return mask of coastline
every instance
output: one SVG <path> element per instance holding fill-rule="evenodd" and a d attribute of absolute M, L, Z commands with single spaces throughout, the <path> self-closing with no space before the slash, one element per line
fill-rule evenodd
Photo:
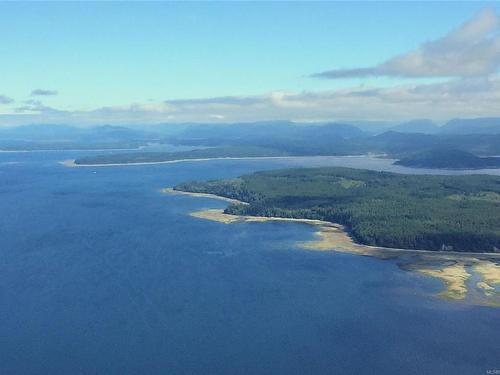
<path fill-rule="evenodd" d="M 231 203 L 248 205 L 248 203 L 234 199 L 207 193 L 194 193 L 177 190 L 175 190 L 172 188 L 164 188 L 160 190 L 163 193 L 178 195 L 187 195 L 195 197 L 199 197 L 215 199 L 222 200 Z"/>
<path fill-rule="evenodd" d="M 342 231 L 344 235 L 348 237 L 349 241 L 341 241 L 351 251 L 359 254 L 364 253 L 371 255 L 375 252 L 385 252 L 396 255 L 407 254 L 421 254 L 445 256 L 457 256 L 463 259 L 468 257 L 477 258 L 479 257 L 496 258 L 500 259 L 500 253 L 478 252 L 434 251 L 436 250 L 414 249 L 392 248 L 368 245 L 356 243 L 348 233 L 344 226 L 340 224 L 316 219 L 273 217 L 256 216 L 246 215 L 239 215 L 225 214 L 223 209 L 208 209 L 191 213 L 192 216 L 205 218 L 224 223 L 231 223 L 240 221 L 247 222 L 257 222 L 278 221 L 302 223 L 312 225 L 316 227 L 328 229 L 334 228 L 338 231 Z M 197 193 L 175 190 L 171 188 L 163 188 L 161 191 L 168 194 L 177 194 L 195 197 L 202 197 L 223 200 L 232 203 L 248 205 L 249 203 L 213 194 L 203 193 Z M 317 233 L 321 240 L 312 242 L 324 242 L 316 245 L 305 243 L 308 249 L 315 250 L 327 250 L 328 245 L 327 242 L 331 240 L 327 234 L 328 230 L 323 233 L 320 229 Z M 330 233 L 339 233 L 334 231 Z"/>
<path fill-rule="evenodd" d="M 224 213 L 224 209 L 207 209 L 190 213 L 190 216 L 215 221 L 226 224 L 230 224 L 238 222 L 288 222 L 301 223 L 313 226 L 318 229 L 315 233 L 318 239 L 300 243 L 300 247 L 310 250 L 325 251 L 338 251 L 361 255 L 373 256 L 381 258 L 387 258 L 396 257 L 404 255 L 414 255 L 425 256 L 429 258 L 438 258 L 442 260 L 456 260 L 457 258 L 464 261 L 473 261 L 476 259 L 487 259 L 494 258 L 500 260 L 500 254 L 496 253 L 478 252 L 464 252 L 440 251 L 416 249 L 392 248 L 368 245 L 356 243 L 343 225 L 326 221 L 311 219 L 254 216 L 248 215 L 234 215 Z M 210 194 L 196 193 L 187 193 L 185 192 L 181 194 L 197 197 L 204 197 L 225 200 L 229 199 Z M 245 202 L 234 201 L 231 203 L 238 203 L 249 204 Z M 166 193 L 171 193 L 166 189 L 161 190 Z"/>
<path fill-rule="evenodd" d="M 468 168 L 455 168 L 451 167 L 447 168 L 439 168 L 428 166 L 414 166 L 410 165 L 400 164 L 397 161 L 393 163 L 393 165 L 401 167 L 416 169 L 427 170 L 433 170 L 454 171 L 468 171 L 489 170 L 499 170 L 500 168 L 500 167 L 491 166 L 472 168 L 474 167 Z"/>
<path fill-rule="evenodd" d="M 191 212 L 189 216 L 226 224 L 232 224 L 240 222 L 294 222 L 313 226 L 316 230 L 315 235 L 316 239 L 297 243 L 299 248 L 312 251 L 333 251 L 362 256 L 374 257 L 380 259 L 397 259 L 401 261 L 398 265 L 400 269 L 438 280 L 443 284 L 444 289 L 437 294 L 438 297 L 455 301 L 467 301 L 473 304 L 500 307 L 500 291 L 494 288 L 500 288 L 500 253 L 453 252 L 390 248 L 371 246 L 356 243 L 342 225 L 321 220 L 290 218 L 235 215 L 225 214 L 223 209 L 207 209 Z M 195 197 L 201 197 L 225 200 L 234 203 L 246 203 L 211 194 L 182 192 L 167 188 L 161 191 L 170 194 L 180 194 Z M 472 288 L 466 283 L 474 274 L 478 279 Z M 468 298 L 471 294 L 474 298 Z"/>
<path fill-rule="evenodd" d="M 361 157 L 364 158 L 383 159 L 375 155 L 318 155 L 310 156 L 305 155 L 301 156 L 272 156 L 238 157 L 225 157 L 203 158 L 193 158 L 170 160 L 165 161 L 145 162 L 119 163 L 84 164 L 76 164 L 74 159 L 70 159 L 58 162 L 68 167 L 106 167 L 151 165 L 162 164 L 169 164 L 194 161 L 195 162 L 217 160 L 277 160 L 281 159 L 285 160 L 289 159 L 316 158 L 334 157 L 351 158 Z M 395 159 L 386 159 L 389 160 L 397 160 Z"/>

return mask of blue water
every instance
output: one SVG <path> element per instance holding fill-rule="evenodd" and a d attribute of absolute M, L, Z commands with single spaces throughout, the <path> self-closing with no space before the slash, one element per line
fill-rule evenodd
<path fill-rule="evenodd" d="M 204 208 L 225 207 L 224 201 L 161 194 L 160 189 L 187 180 L 232 177 L 257 170 L 302 165 L 353 164 L 353 159 L 328 158 L 292 160 L 192 162 L 166 165 L 94 168 L 66 168 L 55 162 L 83 154 L 78 152 L 0 153 L 0 361 L 0 374 L 403 374 L 483 374 L 490 369 L 500 368 L 500 313 L 498 309 L 447 302 L 432 296 L 442 287 L 438 281 L 400 270 L 395 262 L 338 253 L 322 253 L 299 250 L 295 243 L 313 238 L 313 228 L 295 223 L 243 223 L 228 225 L 192 218 L 187 213 Z M 389 163 L 357 159 L 355 165 L 390 170 Z"/>

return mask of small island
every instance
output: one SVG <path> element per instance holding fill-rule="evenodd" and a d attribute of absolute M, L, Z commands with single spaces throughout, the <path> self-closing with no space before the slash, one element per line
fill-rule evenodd
<path fill-rule="evenodd" d="M 332 168 L 305 168 L 260 172 L 233 179 L 183 183 L 173 188 L 178 191 L 212 194 L 241 201 L 248 204 L 233 203 L 225 210 L 226 214 L 245 216 L 275 217 L 320 220 L 343 225 L 356 243 L 367 245 L 391 248 L 463 252 L 500 252 L 500 177 L 483 175 L 453 176 L 407 175 L 336 167 Z"/>
<path fill-rule="evenodd" d="M 471 153 L 465 151 L 453 149 L 434 149 L 414 154 L 396 161 L 394 164 L 404 166 L 418 168 L 454 169 L 477 169 L 500 168 L 500 157 L 479 157 Z"/>

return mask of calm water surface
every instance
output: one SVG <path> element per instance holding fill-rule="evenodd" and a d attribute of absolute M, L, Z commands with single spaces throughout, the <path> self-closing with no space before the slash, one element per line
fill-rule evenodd
<path fill-rule="evenodd" d="M 297 249 L 296 242 L 312 239 L 314 229 L 304 224 L 272 222 L 227 225 L 188 217 L 189 211 L 226 206 L 220 201 L 162 194 L 158 190 L 187 180 L 232 177 L 258 170 L 295 166 L 340 165 L 419 173 L 426 171 L 390 166 L 390 161 L 362 158 L 309 158 L 289 160 L 192 162 L 166 165 L 97 168 L 66 168 L 55 162 L 90 152 L 0 153 L 0 374 L 427 374 L 485 374 L 487 370 L 500 368 L 500 309 L 451 303 L 432 296 L 441 288 L 440 282 L 400 270 L 395 262 L 343 254 L 310 252 Z"/>

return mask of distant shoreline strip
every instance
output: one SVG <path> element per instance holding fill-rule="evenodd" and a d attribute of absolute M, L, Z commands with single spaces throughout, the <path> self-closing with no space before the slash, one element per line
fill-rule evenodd
<path fill-rule="evenodd" d="M 329 156 L 323 155 L 318 156 L 283 156 L 239 157 L 226 157 L 204 158 L 194 158 L 170 160 L 166 161 L 146 162 L 118 163 L 85 164 L 76 164 L 74 159 L 70 159 L 62 161 L 59 163 L 68 167 L 105 167 L 128 166 L 152 165 L 161 164 L 170 164 L 194 161 L 194 162 L 218 160 L 259 160 L 300 159 L 307 158 L 309 159 L 314 158 L 337 157 L 348 158 L 346 157 L 356 158 L 354 157 L 366 158 L 366 155 L 353 155 L 337 156 L 333 155 Z M 378 158 L 375 156 L 367 156 L 371 158 Z"/>

